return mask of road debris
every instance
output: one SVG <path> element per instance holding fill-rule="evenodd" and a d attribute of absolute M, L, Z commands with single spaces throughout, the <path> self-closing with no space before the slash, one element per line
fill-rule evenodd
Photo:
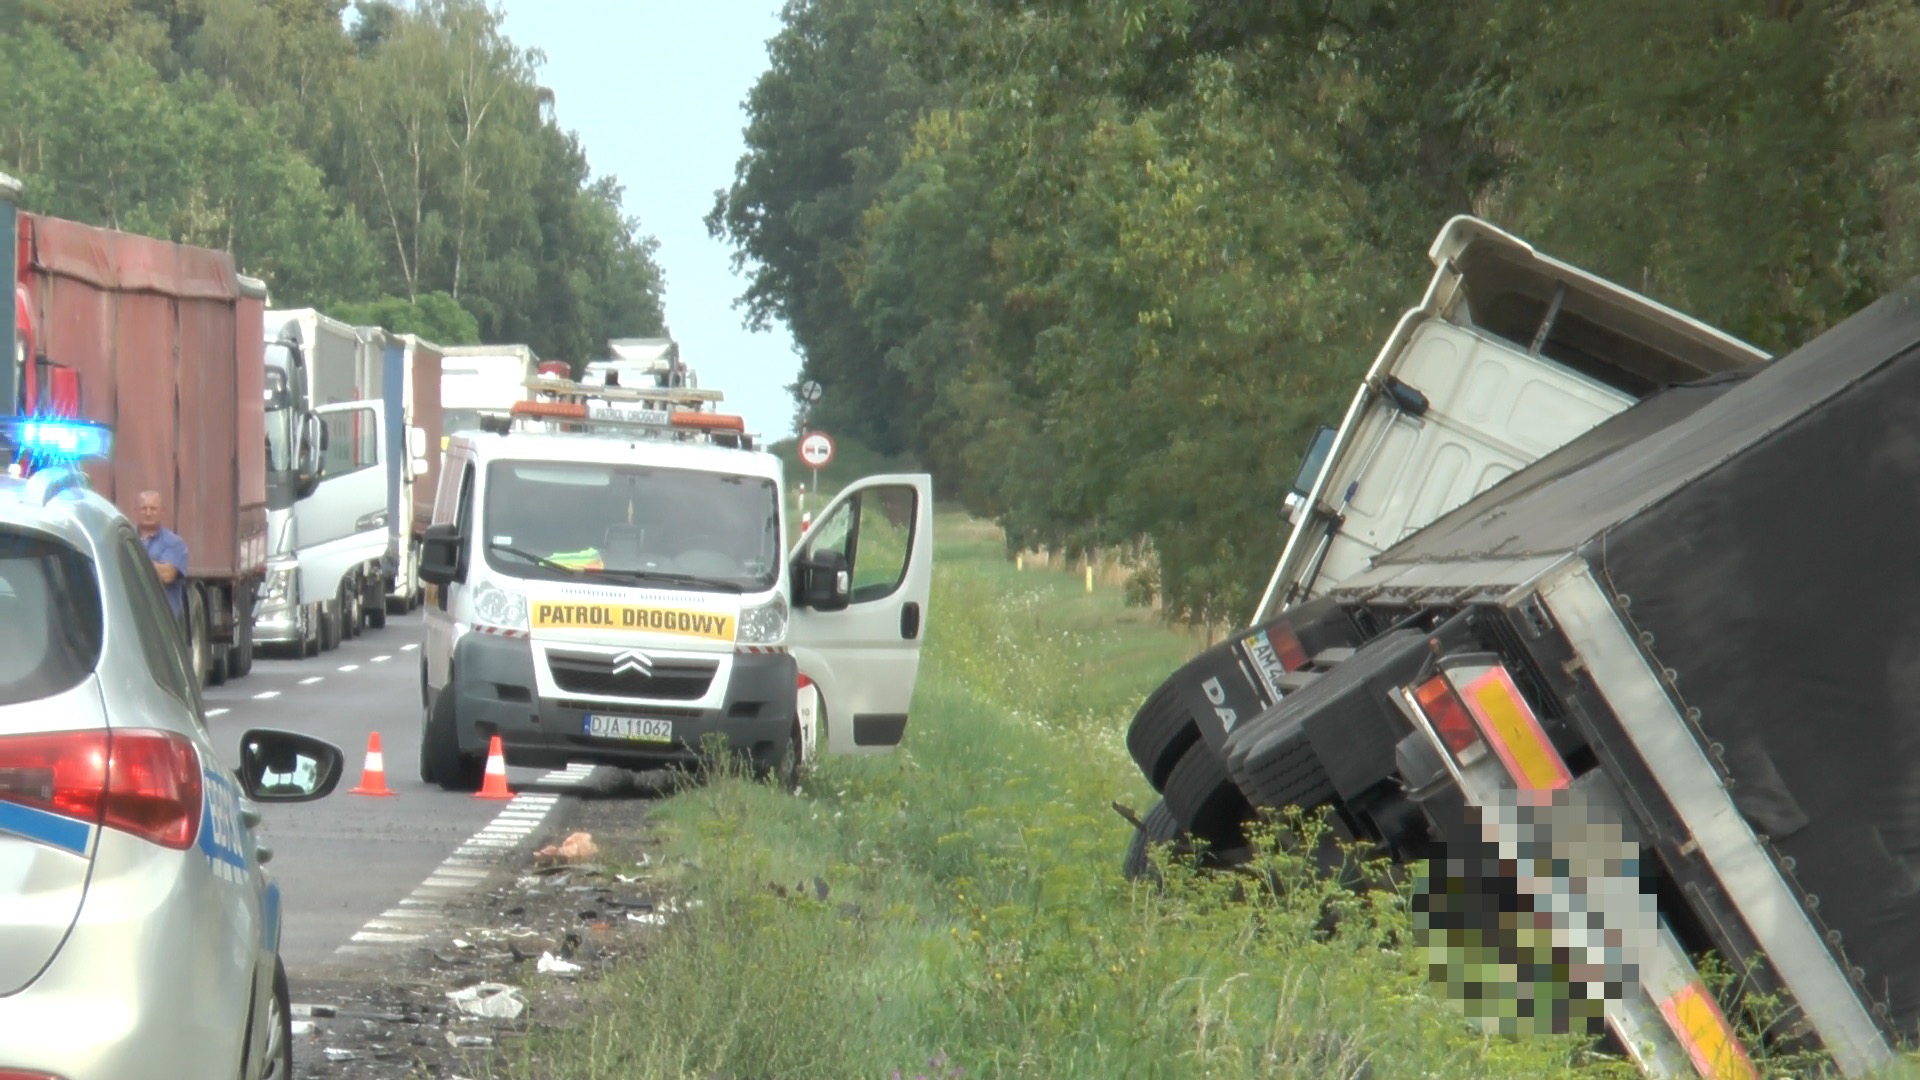
<path fill-rule="evenodd" d="M 457 991 L 447 992 L 446 996 L 462 1012 L 483 1017 L 511 1019 L 518 1017 L 526 1007 L 516 988 L 505 984 L 485 982 Z"/>

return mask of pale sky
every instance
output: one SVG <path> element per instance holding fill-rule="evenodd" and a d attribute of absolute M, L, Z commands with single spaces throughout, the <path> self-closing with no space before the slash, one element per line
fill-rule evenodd
<path fill-rule="evenodd" d="M 505 33 L 519 46 L 543 49 L 548 59 L 539 79 L 554 91 L 559 124 L 578 133 L 595 175 L 614 174 L 625 188 L 625 211 L 661 242 L 656 257 L 666 275 L 665 305 L 668 328 L 704 387 L 721 389 L 727 397 L 721 408 L 744 415 L 749 429 L 771 440 L 791 435 L 792 401 L 782 388 L 797 378 L 799 360 L 784 324 L 766 333 L 747 332 L 733 303 L 745 282 L 731 271 L 729 246 L 707 236 L 702 220 L 712 206 L 714 190 L 728 186 L 743 148 L 744 98 L 768 62 L 764 43 L 779 30 L 779 0 L 503 0 Z"/>

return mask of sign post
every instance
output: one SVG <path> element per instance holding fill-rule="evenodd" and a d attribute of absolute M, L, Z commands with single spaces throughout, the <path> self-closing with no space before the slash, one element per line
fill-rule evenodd
<path fill-rule="evenodd" d="M 832 462 L 835 448 L 830 437 L 823 432 L 814 431 L 804 436 L 798 444 L 798 451 L 801 461 L 813 470 L 812 490 L 817 493 L 819 489 L 819 475 L 821 470 Z"/>

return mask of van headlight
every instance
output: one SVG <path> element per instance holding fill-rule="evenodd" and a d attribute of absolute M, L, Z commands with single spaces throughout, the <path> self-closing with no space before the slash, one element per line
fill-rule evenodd
<path fill-rule="evenodd" d="M 785 596 L 777 591 L 766 603 L 744 609 L 740 612 L 737 642 L 750 644 L 774 644 L 783 640 L 787 626 L 789 610 Z"/>
<path fill-rule="evenodd" d="M 475 621 L 502 629 L 524 631 L 528 629 L 528 608 L 524 594 L 506 589 L 487 581 L 477 583 L 470 593 L 470 600 Z"/>

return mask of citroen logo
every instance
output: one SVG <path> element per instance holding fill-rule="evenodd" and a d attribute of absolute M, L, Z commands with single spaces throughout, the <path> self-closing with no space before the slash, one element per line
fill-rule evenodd
<path fill-rule="evenodd" d="M 646 654 L 637 650 L 630 650 L 616 655 L 612 661 L 612 672 L 616 675 L 634 673 L 650 678 L 653 672 L 652 659 Z"/>

